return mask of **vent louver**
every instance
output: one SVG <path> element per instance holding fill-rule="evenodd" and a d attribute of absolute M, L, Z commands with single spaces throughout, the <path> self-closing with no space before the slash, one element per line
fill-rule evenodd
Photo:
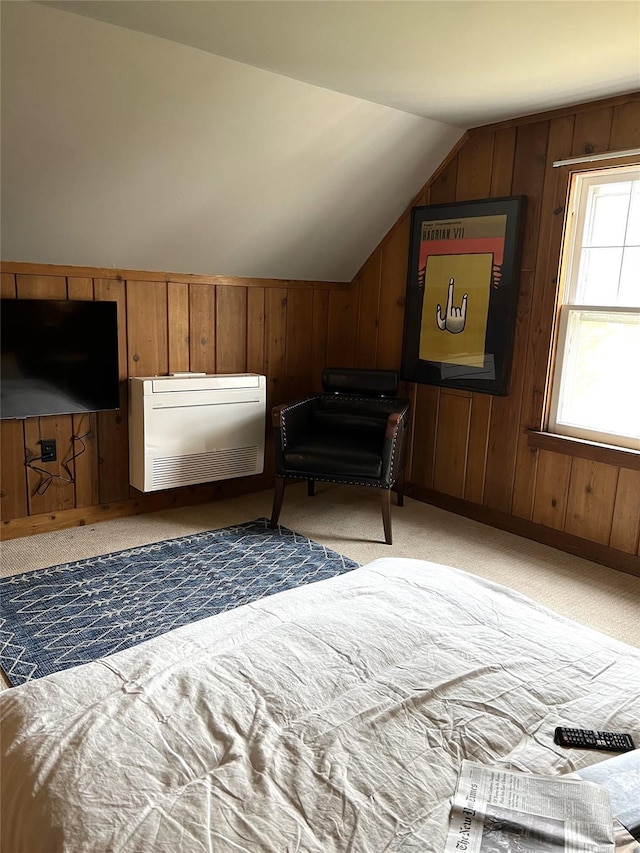
<path fill-rule="evenodd" d="M 256 472 L 257 456 L 259 449 L 256 445 L 203 453 L 156 458 L 153 461 L 152 476 L 154 489 L 174 487 L 252 474 Z"/>

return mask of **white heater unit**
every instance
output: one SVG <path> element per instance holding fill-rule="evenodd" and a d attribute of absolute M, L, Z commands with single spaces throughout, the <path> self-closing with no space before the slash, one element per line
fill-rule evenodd
<path fill-rule="evenodd" d="M 264 466 L 265 420 L 266 404 L 266 377 L 255 374 L 174 374 L 169 376 L 130 378 L 129 383 L 129 469 L 131 485 L 141 491 L 146 492 L 262 473 Z"/>

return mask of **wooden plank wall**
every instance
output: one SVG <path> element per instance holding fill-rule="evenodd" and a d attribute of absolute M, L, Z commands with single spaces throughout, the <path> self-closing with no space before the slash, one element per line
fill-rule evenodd
<path fill-rule="evenodd" d="M 121 515 L 269 487 L 272 477 L 269 448 L 265 476 L 144 496 L 128 486 L 126 377 L 190 370 L 213 372 L 253 371 L 268 376 L 268 407 L 319 388 L 321 368 L 327 364 L 400 369 L 410 220 L 410 207 L 361 268 L 352 284 L 256 280 L 4 263 L 1 281 L 2 296 L 117 300 L 120 322 L 121 409 L 118 413 L 1 422 L 1 506 L 3 535 L 9 537 Z M 606 563 L 640 573 L 640 465 L 625 454 L 586 459 L 557 447 L 531 447 L 527 430 L 542 426 L 566 191 L 566 174 L 550 165 L 555 160 L 591 152 L 617 151 L 640 146 L 640 94 L 635 94 L 471 130 L 412 203 L 417 205 L 520 194 L 528 196 L 527 215 L 510 393 L 502 397 L 407 383 L 403 391 L 413 400 L 413 431 L 408 457 L 408 490 L 411 495 Z M 41 494 L 40 475 L 26 469 L 24 461 L 39 455 L 38 439 L 56 437 L 61 461 L 86 448 L 71 464 L 75 482 L 56 480 Z M 40 466 L 50 472 L 65 476 L 59 462 Z"/>
<path fill-rule="evenodd" d="M 341 363 L 353 358 L 352 345 L 357 292 L 346 283 L 234 279 L 215 276 L 178 276 L 136 272 L 4 263 L 1 282 L 3 298 L 87 299 L 112 300 L 118 303 L 121 407 L 117 412 L 0 421 L 2 458 L 0 498 L 4 539 L 16 536 L 179 504 L 266 488 L 272 483 L 271 454 L 267 449 L 264 476 L 223 481 L 212 487 L 190 487 L 144 496 L 128 484 L 127 377 L 157 375 L 181 371 L 264 373 L 268 378 L 267 408 L 320 387 L 320 372 L 328 362 Z M 48 464 L 38 461 L 40 438 L 56 438 L 59 460 Z M 75 456 L 68 464 L 74 480 L 70 483 L 63 463 Z M 32 459 L 41 472 L 24 467 Z M 43 490 L 49 474 L 58 475 Z M 267 417 L 267 441 L 272 435 Z"/>
<path fill-rule="evenodd" d="M 504 398 L 407 382 L 404 392 L 414 400 L 414 418 L 408 477 L 410 494 L 486 521 L 604 561 L 604 548 L 622 552 L 624 568 L 639 567 L 636 556 L 640 551 L 640 460 L 617 456 L 616 464 L 530 447 L 527 430 L 542 428 L 557 280 L 568 177 L 566 170 L 552 168 L 553 161 L 592 152 L 619 151 L 640 146 L 640 96 L 636 94 L 472 130 L 414 201 L 415 205 L 524 194 L 528 201 L 510 391 Z M 410 225 L 410 207 L 365 263 L 354 282 L 359 295 L 356 358 L 357 365 L 396 369 L 400 368 Z"/>

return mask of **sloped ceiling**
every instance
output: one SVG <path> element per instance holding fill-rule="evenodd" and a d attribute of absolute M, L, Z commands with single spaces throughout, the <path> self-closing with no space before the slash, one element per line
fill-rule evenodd
<path fill-rule="evenodd" d="M 467 126 L 633 89 L 638 62 L 636 3 L 598 2 L 384 2 L 292 2 L 135 0 L 44 4 L 2 1 L 2 258 L 9 260 L 285 279 L 350 280 Z M 560 63 L 558 56 L 580 34 L 581 50 Z M 535 24 L 534 6 L 563 10 L 559 17 L 548 14 Z M 569 32 L 566 6 L 575 10 Z M 513 14 L 518 26 L 505 28 Z"/>
<path fill-rule="evenodd" d="M 168 39 L 328 89 L 464 128 L 634 90 L 640 84 L 640 3 L 635 0 L 387 0 L 165 0 L 158 2 L 139 0 L 54 0 L 53 6 Z"/>

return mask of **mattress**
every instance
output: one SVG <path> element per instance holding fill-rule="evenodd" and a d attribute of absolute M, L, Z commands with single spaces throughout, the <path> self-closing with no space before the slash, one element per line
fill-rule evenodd
<path fill-rule="evenodd" d="M 450 801 L 462 759 L 528 772 L 559 775 L 602 760 L 603 753 L 566 750 L 552 743 L 556 725 L 629 731 L 640 744 L 640 651 L 571 621 L 506 588 L 453 568 L 418 560 L 382 559 L 335 578 L 294 589 L 183 627 L 115 655 L 7 690 L 0 697 L 3 721 L 3 849 L 10 853 L 153 851 L 159 853 L 270 851 L 277 853 L 362 853 L 442 851 L 447 830 Z"/>

